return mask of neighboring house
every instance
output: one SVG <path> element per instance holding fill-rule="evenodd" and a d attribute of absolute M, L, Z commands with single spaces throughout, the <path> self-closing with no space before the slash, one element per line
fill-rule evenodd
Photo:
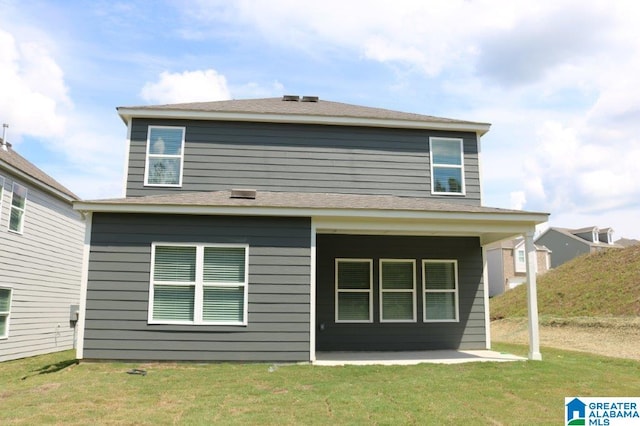
<path fill-rule="evenodd" d="M 640 244 L 640 240 L 624 238 L 620 238 L 613 243 L 615 244 L 624 247 L 629 247 Z"/>
<path fill-rule="evenodd" d="M 489 130 L 489 125 L 319 100 L 315 97 L 288 96 L 277 98 L 117 108 L 128 129 L 126 198 L 77 202 L 74 207 L 89 216 L 78 350 L 79 359 L 162 360 L 315 361 L 317 352 L 454 349 L 484 349 L 490 346 L 488 302 L 482 245 L 525 234 L 532 255 L 534 225 L 547 221 L 547 214 L 482 207 L 479 168 L 480 137 Z M 540 359 L 537 334 L 537 309 L 534 297 L 529 310 L 532 322 L 531 358 Z M 535 294 L 535 274 L 529 284 Z"/>
<path fill-rule="evenodd" d="M 486 246 L 486 259 L 488 264 L 489 296 L 493 297 L 526 282 L 526 274 L 527 270 L 526 259 L 525 242 L 523 238 L 510 239 L 512 240 L 503 241 Z M 536 245 L 536 274 L 541 275 L 548 271 L 550 267 L 550 250 L 543 246 Z"/>
<path fill-rule="evenodd" d="M 594 226 L 576 229 L 553 227 L 549 228 L 536 238 L 535 243 L 546 247 L 551 250 L 551 268 L 554 268 L 574 258 L 584 254 L 591 253 L 604 249 L 617 248 L 623 247 L 613 242 L 613 228 L 600 228 Z"/>
<path fill-rule="evenodd" d="M 72 202 L 78 199 L 73 193 L 15 152 L 8 143 L 0 142 L 0 361 L 8 360 L 74 348 L 77 317 L 73 313 L 79 310 L 84 233 L 84 222 L 80 213 L 72 209 Z"/>

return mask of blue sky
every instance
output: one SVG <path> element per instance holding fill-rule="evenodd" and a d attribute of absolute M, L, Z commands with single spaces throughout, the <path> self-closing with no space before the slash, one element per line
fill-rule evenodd
<path fill-rule="evenodd" d="M 491 131 L 481 140 L 484 205 L 551 212 L 550 226 L 576 228 L 593 225 L 615 228 L 614 237 L 640 238 L 640 51 L 640 3 L 633 1 L 584 1 L 560 0 L 545 2 L 489 0 L 303 1 L 290 0 L 246 1 L 28 1 L 0 0 L 0 120 L 9 124 L 7 137 L 16 150 L 82 197 L 99 198 L 122 196 L 126 128 L 114 110 L 118 106 L 276 96 L 284 94 L 317 95 L 322 99 L 455 118 L 493 123 Z"/>

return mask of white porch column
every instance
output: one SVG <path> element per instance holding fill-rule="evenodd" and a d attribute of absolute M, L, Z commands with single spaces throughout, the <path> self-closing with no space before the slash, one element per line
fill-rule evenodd
<path fill-rule="evenodd" d="M 527 293 L 528 317 L 529 343 L 530 347 L 528 356 L 530 360 L 541 360 L 542 358 L 540 351 L 539 336 L 538 305 L 537 307 L 537 285 L 536 281 L 537 261 L 537 255 L 533 239 L 534 231 L 532 230 L 524 235 L 526 255 Z"/>

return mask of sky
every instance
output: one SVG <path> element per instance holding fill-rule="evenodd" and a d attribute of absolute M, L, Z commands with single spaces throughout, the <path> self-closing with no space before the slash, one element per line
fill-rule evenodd
<path fill-rule="evenodd" d="M 636 0 L 545 0 L 536 2 L 513 0 L 320 0 L 225 0 L 65 1 L 0 0 L 0 122 L 9 124 L 7 139 L 18 152 L 84 199 L 122 197 L 127 128 L 116 113 L 115 107 L 231 99 L 277 97 L 287 94 L 314 95 L 327 100 L 493 124 L 481 141 L 483 205 L 551 213 L 549 225 L 570 228 L 591 226 L 614 227 L 614 238 L 640 238 L 640 7 Z"/>

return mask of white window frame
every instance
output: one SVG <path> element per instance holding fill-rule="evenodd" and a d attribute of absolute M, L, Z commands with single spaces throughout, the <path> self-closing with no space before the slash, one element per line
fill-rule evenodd
<path fill-rule="evenodd" d="M 9 232 L 19 234 L 23 234 L 24 230 L 24 225 L 26 217 L 26 211 L 28 195 L 28 189 L 27 187 L 16 182 L 13 182 L 8 221 L 7 225 Z M 16 189 L 16 186 L 24 188 L 25 192 L 24 198 L 25 202 L 24 209 L 13 205 L 13 202 Z M 14 209 L 18 210 L 22 212 L 21 220 L 19 224 L 19 229 L 15 230 L 11 228 L 11 213 Z"/>
<path fill-rule="evenodd" d="M 244 326 L 248 324 L 249 250 L 249 245 L 243 244 L 221 244 L 158 242 L 153 242 L 151 249 L 151 257 L 148 322 L 150 324 L 182 324 L 205 325 Z M 158 285 L 195 286 L 194 307 L 194 321 L 172 320 L 158 320 L 153 318 L 154 298 L 154 275 L 155 255 L 157 246 L 178 247 L 196 247 L 196 267 L 195 280 L 193 283 L 177 282 L 159 282 Z M 204 282 L 204 252 L 205 248 L 244 248 L 245 252 L 245 258 L 244 281 L 241 283 L 217 283 L 213 284 Z M 203 320 L 204 287 L 239 287 L 242 286 L 244 290 L 243 320 L 238 322 L 208 321 Z"/>
<path fill-rule="evenodd" d="M 184 171 L 184 156 L 186 133 L 186 127 L 182 126 L 169 126 L 151 125 L 148 126 L 147 135 L 145 159 L 145 163 L 144 186 L 155 187 L 182 187 Z M 153 129 L 180 129 L 182 132 L 182 138 L 180 151 L 180 155 L 172 154 L 151 154 L 151 134 Z M 157 183 L 149 183 L 150 158 L 166 158 L 171 159 L 180 158 L 180 172 L 177 184 Z"/>
<path fill-rule="evenodd" d="M 422 259 L 422 290 L 423 318 L 423 322 L 427 323 L 438 322 L 459 322 L 459 291 L 458 268 L 458 261 L 454 259 Z M 450 263 L 454 265 L 454 289 L 448 289 L 428 290 L 426 286 L 426 275 L 424 270 L 427 263 Z M 454 309 L 455 319 L 441 319 L 437 320 L 431 319 L 427 319 L 427 310 L 426 297 L 428 293 L 454 293 Z"/>
<path fill-rule="evenodd" d="M 336 323 L 373 323 L 373 259 L 369 258 L 335 258 L 335 275 L 334 279 L 335 285 L 335 292 L 334 296 L 335 300 L 335 305 L 334 314 Z M 369 289 L 339 289 L 338 284 L 338 270 L 340 262 L 354 262 L 369 263 Z M 338 297 L 339 293 L 369 293 L 369 318 L 366 320 L 339 320 L 339 299 Z"/>
<path fill-rule="evenodd" d="M 0 340 L 8 339 L 9 335 L 10 320 L 11 314 L 11 307 L 12 303 L 13 289 L 10 287 L 0 287 L 0 289 L 5 290 L 9 290 L 9 310 L 7 311 L 0 311 L 0 317 L 3 316 L 6 318 L 5 328 L 5 332 L 4 334 L 0 334 Z"/>
<path fill-rule="evenodd" d="M 381 323 L 413 323 L 417 322 L 416 295 L 416 259 L 392 259 L 386 258 L 384 259 L 379 259 L 379 314 Z M 412 289 L 383 289 L 383 263 L 412 263 Z M 412 294 L 412 309 L 413 313 L 411 319 L 384 319 L 383 301 L 384 293 L 410 293 Z"/>
<path fill-rule="evenodd" d="M 520 247 L 515 249 L 514 264 L 514 272 L 518 273 L 522 273 L 526 272 L 526 254 L 525 250 L 521 245 Z M 522 260 L 520 257 L 522 254 Z"/>
<path fill-rule="evenodd" d="M 464 141 L 460 138 L 436 137 L 430 137 L 429 140 L 430 165 L 431 189 L 431 193 L 434 195 L 461 196 L 466 195 L 466 191 L 464 159 Z M 436 183 L 434 171 L 435 168 L 446 168 L 459 169 L 461 174 L 461 192 L 436 191 L 435 185 Z M 457 142 L 459 144 L 460 154 L 460 165 L 438 164 L 434 163 L 433 146 L 433 141 L 445 141 L 449 143 L 453 143 Z"/>

